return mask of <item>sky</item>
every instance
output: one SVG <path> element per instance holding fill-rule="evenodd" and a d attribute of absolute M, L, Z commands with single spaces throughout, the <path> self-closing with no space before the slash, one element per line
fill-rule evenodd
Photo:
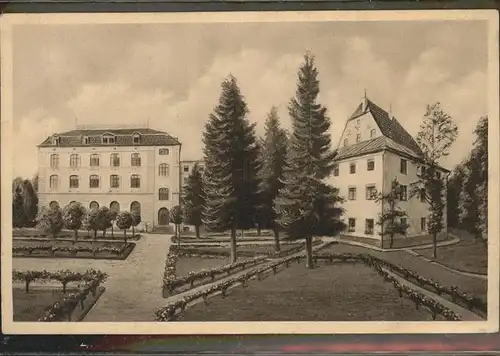
<path fill-rule="evenodd" d="M 468 154 L 474 140 L 473 130 L 479 118 L 487 114 L 487 23 L 482 21 L 455 21 L 401 22 L 346 22 L 163 24 L 22 25 L 13 29 L 14 176 L 30 177 L 37 171 L 37 145 L 53 133 L 74 129 L 76 125 L 123 125 L 146 126 L 165 131 L 179 138 L 182 143 L 183 159 L 202 159 L 202 134 L 205 123 L 217 103 L 221 82 L 231 74 L 235 76 L 249 107 L 248 120 L 257 123 L 257 134 L 263 135 L 265 118 L 273 105 L 278 108 L 282 125 L 286 128 L 292 127 L 286 106 L 296 91 L 297 71 L 307 51 L 313 54 L 319 71 L 320 87 L 319 102 L 326 107 L 332 124 L 330 130 L 335 146 L 347 119 L 362 99 L 365 89 L 369 99 L 392 113 L 413 136 L 417 133 L 427 105 L 439 101 L 443 109 L 452 116 L 459 129 L 459 135 L 450 155 L 441 164 L 450 169 Z"/>

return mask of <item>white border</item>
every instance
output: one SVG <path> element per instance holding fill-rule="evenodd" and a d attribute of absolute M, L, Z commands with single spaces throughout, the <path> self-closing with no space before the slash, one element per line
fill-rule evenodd
<path fill-rule="evenodd" d="M 499 64 L 498 41 L 499 37 L 498 13 L 494 10 L 418 10 L 412 11 L 342 11 L 274 12 L 180 13 L 76 14 L 3 14 L 1 20 L 1 143 L 2 201 L 1 249 L 2 277 L 2 316 L 3 332 L 9 334 L 233 334 L 258 334 L 305 333 L 323 334 L 340 333 L 344 334 L 455 333 L 476 333 L 495 332 L 499 330 L 499 181 L 498 159 L 499 147 Z M 29 24 L 122 24 L 126 23 L 141 24 L 163 23 L 272 22 L 346 21 L 426 21 L 486 20 L 489 24 L 488 38 L 489 44 L 488 79 L 489 149 L 489 201 L 488 320 L 483 322 L 278 322 L 132 322 L 128 323 L 106 322 L 60 322 L 56 323 L 14 322 L 12 308 L 12 254 L 11 201 L 12 162 L 8 154 L 11 150 L 12 114 L 12 60 L 12 27 Z"/>

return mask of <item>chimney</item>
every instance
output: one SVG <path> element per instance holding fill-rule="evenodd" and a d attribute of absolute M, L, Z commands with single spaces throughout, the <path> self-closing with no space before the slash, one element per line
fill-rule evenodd
<path fill-rule="evenodd" d="M 367 96 L 366 93 L 366 88 L 364 91 L 364 96 L 362 100 L 362 112 L 365 112 L 367 110 L 368 102 Z"/>

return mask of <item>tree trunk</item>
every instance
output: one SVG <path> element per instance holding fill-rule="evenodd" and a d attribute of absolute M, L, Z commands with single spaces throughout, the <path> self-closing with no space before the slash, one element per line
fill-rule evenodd
<path fill-rule="evenodd" d="M 391 232 L 390 237 L 390 248 L 394 247 L 393 246 L 394 238 L 394 234 L 395 233 Z"/>
<path fill-rule="evenodd" d="M 244 231 L 245 230 L 241 229 L 241 236 L 242 240 L 244 236 Z"/>
<path fill-rule="evenodd" d="M 197 225 L 195 227 L 196 238 L 199 239 L 200 237 L 200 227 L 201 226 Z"/>
<path fill-rule="evenodd" d="M 433 233 L 433 257 L 436 258 L 437 256 L 437 233 Z"/>
<path fill-rule="evenodd" d="M 111 235 L 113 239 L 114 237 L 114 226 L 112 223 L 111 230 Z"/>
<path fill-rule="evenodd" d="M 94 240 L 98 239 L 97 238 L 97 230 L 94 230 Z"/>
<path fill-rule="evenodd" d="M 75 242 L 78 238 L 78 230 L 74 230 L 74 236 Z"/>
<path fill-rule="evenodd" d="M 257 226 L 257 236 L 261 236 L 261 223 L 258 223 Z"/>
<path fill-rule="evenodd" d="M 127 243 L 127 239 L 126 230 L 128 229 L 124 229 L 124 239 L 125 243 Z"/>
<path fill-rule="evenodd" d="M 177 237 L 178 245 L 179 248 L 181 244 L 180 235 L 180 229 L 178 224 L 175 224 L 175 233 Z"/>
<path fill-rule="evenodd" d="M 308 236 L 307 238 L 306 236 L 306 268 L 313 269 L 314 267 L 313 263 L 312 250 L 312 236 Z"/>
<path fill-rule="evenodd" d="M 279 229 L 276 227 L 274 227 L 274 231 L 275 247 L 275 251 L 278 252 L 280 251 L 280 246 L 279 233 Z"/>
<path fill-rule="evenodd" d="M 62 283 L 63 289 L 63 294 L 66 294 L 66 287 L 67 283 Z"/>
<path fill-rule="evenodd" d="M 135 226 L 132 226 L 132 237 L 135 237 Z"/>
<path fill-rule="evenodd" d="M 107 229 L 103 229 L 103 238 L 105 238 L 106 230 Z"/>
<path fill-rule="evenodd" d="M 25 283 L 25 292 L 28 293 L 29 293 L 29 287 L 30 281 L 26 280 Z"/>
<path fill-rule="evenodd" d="M 231 238 L 230 245 L 230 263 L 235 263 L 237 259 L 236 250 L 236 225 L 234 222 L 233 225 L 231 229 L 231 235 L 230 240 Z"/>

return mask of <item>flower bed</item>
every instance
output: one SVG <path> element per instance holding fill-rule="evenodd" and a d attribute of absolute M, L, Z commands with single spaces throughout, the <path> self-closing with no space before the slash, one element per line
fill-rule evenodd
<path fill-rule="evenodd" d="M 42 282 L 57 281 L 62 284 L 64 294 L 63 298 L 55 303 L 49 308 L 39 320 L 43 322 L 54 321 L 61 321 L 66 320 L 71 321 L 71 317 L 79 303 L 82 311 L 84 308 L 84 303 L 91 293 L 92 298 L 96 298 L 99 286 L 104 283 L 107 277 L 105 273 L 95 270 L 89 270 L 84 273 L 78 273 L 67 270 L 63 270 L 55 272 L 41 271 L 23 271 L 13 270 L 12 275 L 13 282 L 25 282 L 25 292 L 28 293 L 30 284 L 35 281 Z M 79 282 L 77 291 L 66 294 L 66 285 L 71 282 Z"/>
<path fill-rule="evenodd" d="M 161 308 L 155 313 L 157 321 L 167 321 L 174 320 L 179 313 L 183 313 L 189 303 L 195 302 L 201 298 L 206 302 L 211 295 L 219 293 L 225 298 L 228 288 L 238 285 L 246 287 L 249 280 L 254 278 L 261 279 L 263 274 L 271 271 L 277 274 L 277 269 L 282 266 L 288 267 L 294 261 L 299 262 L 306 257 L 303 255 L 298 256 L 292 256 L 266 265 L 252 270 L 240 276 L 218 283 L 213 284 L 210 288 L 185 297 L 177 301 L 172 302 Z M 356 261 L 363 261 L 368 265 L 375 268 L 380 275 L 383 276 L 385 281 L 390 282 L 398 291 L 401 297 L 406 296 L 415 302 L 416 307 L 423 306 L 427 307 L 431 312 L 434 320 L 438 314 L 448 320 L 460 320 L 459 316 L 436 301 L 399 283 L 378 265 L 368 258 L 363 259 L 363 256 L 350 255 L 342 257 L 345 262 L 349 260 Z M 330 259 L 330 256 L 325 257 Z"/>
<path fill-rule="evenodd" d="M 189 289 L 193 288 L 195 284 L 200 285 L 209 282 L 215 281 L 217 277 L 224 276 L 228 276 L 232 273 L 239 270 L 244 270 L 250 266 L 254 266 L 265 261 L 267 257 L 260 256 L 250 260 L 241 261 L 216 268 L 191 272 L 188 276 L 180 277 L 176 277 L 175 268 L 176 258 L 169 254 L 170 258 L 167 257 L 168 262 L 165 270 L 163 282 L 163 296 L 166 297 L 166 294 L 173 294 L 175 290 L 189 284 Z"/>
<path fill-rule="evenodd" d="M 113 242 L 74 241 L 61 241 L 25 240 L 20 241 L 15 241 L 12 249 L 13 257 L 22 257 L 75 258 L 119 259 L 122 260 L 128 257 L 135 247 L 135 243 Z"/>
<path fill-rule="evenodd" d="M 486 318 L 487 318 L 487 303 L 483 302 L 480 298 L 470 296 L 465 293 L 460 292 L 457 287 L 444 286 L 429 278 L 422 277 L 416 273 L 405 268 L 397 266 L 374 256 L 366 254 L 358 254 L 345 253 L 341 254 L 320 254 L 314 257 L 316 261 L 321 260 L 326 260 L 332 263 L 334 260 L 343 262 L 352 261 L 361 261 L 369 265 L 379 268 L 378 266 L 384 267 L 403 278 L 418 285 L 423 288 L 444 297 L 461 306 Z"/>
<path fill-rule="evenodd" d="M 12 235 L 14 239 L 20 238 L 47 239 L 53 239 L 52 236 L 39 229 L 33 228 L 14 228 L 12 231 Z M 104 237 L 102 231 L 97 231 L 97 238 L 112 241 L 116 241 L 123 240 L 123 230 L 119 230 L 115 228 L 114 235 L 112 238 L 110 229 L 107 231 Z M 63 229 L 56 238 L 56 240 L 74 240 L 74 231 L 68 230 Z M 78 240 L 89 240 L 94 239 L 94 233 L 91 231 L 89 232 L 85 230 L 78 230 Z M 136 241 L 142 237 L 141 234 L 137 233 L 132 237 L 131 233 L 128 233 L 127 240 Z"/>

